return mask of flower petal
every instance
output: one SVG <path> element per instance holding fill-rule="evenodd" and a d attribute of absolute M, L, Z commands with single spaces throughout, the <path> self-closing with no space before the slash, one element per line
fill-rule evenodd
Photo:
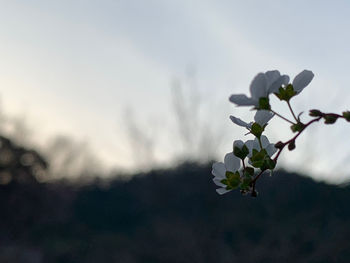
<path fill-rule="evenodd" d="M 239 126 L 245 127 L 249 129 L 251 126 L 251 124 L 249 124 L 240 119 L 235 117 L 231 115 L 230 117 L 231 121 Z"/>
<path fill-rule="evenodd" d="M 277 70 L 271 70 L 273 71 L 269 71 L 265 72 L 265 76 L 267 77 L 267 83 L 269 87 L 272 83 L 274 83 L 277 79 L 281 78 L 279 77 L 281 76 L 279 71 Z"/>
<path fill-rule="evenodd" d="M 277 148 L 275 148 L 274 144 L 270 143 L 267 137 L 263 135 L 261 137 L 261 142 L 263 147 L 267 152 L 270 157 L 277 151 Z"/>
<path fill-rule="evenodd" d="M 231 95 L 229 99 L 229 101 L 237 105 L 238 106 L 256 106 L 257 102 L 252 99 L 253 98 L 248 98 L 246 95 L 242 94 L 238 94 L 236 95 Z"/>
<path fill-rule="evenodd" d="M 216 192 L 221 195 L 222 195 L 228 192 L 232 191 L 233 190 L 228 190 L 225 188 L 220 188 L 216 189 Z"/>
<path fill-rule="evenodd" d="M 227 171 L 236 172 L 240 167 L 240 159 L 233 154 L 233 152 L 229 152 L 231 153 L 226 154 L 224 159 L 224 163 Z"/>
<path fill-rule="evenodd" d="M 258 102 L 261 97 L 266 97 L 268 96 L 267 91 L 267 78 L 264 73 L 259 73 L 253 80 L 250 86 L 250 90 L 252 99 Z"/>
<path fill-rule="evenodd" d="M 265 135 L 262 135 L 260 139 L 261 139 L 261 143 L 263 148 L 266 148 L 270 143 L 268 139 Z"/>
<path fill-rule="evenodd" d="M 265 148 L 267 152 L 267 154 L 271 157 L 277 150 L 277 148 L 275 148 L 274 144 L 270 144 Z"/>
<path fill-rule="evenodd" d="M 216 177 L 213 179 L 213 182 L 218 186 L 222 187 L 226 187 L 226 185 L 222 183 L 221 182 L 222 179 L 220 179 Z"/>
<path fill-rule="evenodd" d="M 255 122 L 259 124 L 260 126 L 264 126 L 274 115 L 272 112 L 265 110 L 261 110 L 257 111 L 254 117 Z"/>
<path fill-rule="evenodd" d="M 314 76 L 313 72 L 308 70 L 303 70 L 302 72 L 297 75 L 294 79 L 292 84 L 294 89 L 297 93 L 300 93 L 312 80 Z"/>
<path fill-rule="evenodd" d="M 221 179 L 225 179 L 226 177 L 226 169 L 224 163 L 220 162 L 217 162 L 212 165 L 212 174 L 216 177 Z"/>
<path fill-rule="evenodd" d="M 251 158 L 252 156 L 252 152 L 254 144 L 254 140 L 249 140 L 245 142 L 245 144 L 249 150 L 249 152 L 248 157 Z"/>
<path fill-rule="evenodd" d="M 287 85 L 289 82 L 289 77 L 288 75 L 284 75 L 282 76 L 277 79 L 272 83 L 269 85 L 268 92 L 269 94 L 278 92 L 279 88 L 283 85 Z"/>

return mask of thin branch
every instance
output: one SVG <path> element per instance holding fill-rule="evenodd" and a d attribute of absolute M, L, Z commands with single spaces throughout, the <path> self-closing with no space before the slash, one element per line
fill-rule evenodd
<path fill-rule="evenodd" d="M 322 117 L 318 117 L 318 118 L 312 120 L 305 124 L 304 126 L 294 137 L 287 141 L 283 143 L 283 144 L 280 148 L 277 154 L 274 158 L 273 160 L 276 162 L 285 146 L 287 145 L 293 141 L 295 141 L 308 126 L 315 122 L 319 122 L 318 121 L 323 118 Z"/>
<path fill-rule="evenodd" d="M 288 122 L 289 122 L 289 123 L 294 125 L 295 123 L 283 116 L 276 112 L 271 109 L 270 111 L 276 115 L 277 116 Z"/>
<path fill-rule="evenodd" d="M 288 106 L 293 116 L 297 123 L 298 121 L 299 123 L 299 121 L 296 116 L 291 106 L 289 101 L 287 101 Z"/>

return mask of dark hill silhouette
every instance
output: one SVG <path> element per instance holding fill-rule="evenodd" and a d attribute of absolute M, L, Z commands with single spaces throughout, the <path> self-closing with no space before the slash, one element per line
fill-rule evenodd
<path fill-rule="evenodd" d="M 145 174 L 138 174 L 128 181 L 115 179 L 108 187 L 97 184 L 81 187 L 76 187 L 59 183 L 43 184 L 33 180 L 13 180 L 6 184 L 0 186 L 1 207 L 0 228 L 0 262 L 126 262 L 202 262 L 348 262 L 350 257 L 350 207 L 350 188 L 318 183 L 308 178 L 284 172 L 277 172 L 273 177 L 265 176 L 259 180 L 257 188 L 260 193 L 257 198 L 242 196 L 238 191 L 219 196 L 212 181 L 210 165 L 185 164 L 172 169 L 152 171 Z M 18 169 L 12 169 L 12 176 L 16 179 Z"/>

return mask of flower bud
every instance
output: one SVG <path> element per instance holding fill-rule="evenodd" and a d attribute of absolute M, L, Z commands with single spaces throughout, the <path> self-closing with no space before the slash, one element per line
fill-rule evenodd
<path fill-rule="evenodd" d="M 312 109 L 311 111 L 310 109 L 309 116 L 315 117 L 319 117 L 323 116 L 323 113 L 320 111 L 316 109 Z"/>
<path fill-rule="evenodd" d="M 281 149 L 284 147 L 284 143 L 280 141 L 278 141 L 274 146 L 276 147 L 274 148 Z"/>
<path fill-rule="evenodd" d="M 291 151 L 295 149 L 296 148 L 295 141 L 294 139 L 293 141 L 292 141 L 288 144 L 288 148 L 290 152 Z"/>
<path fill-rule="evenodd" d="M 335 114 L 327 114 L 322 117 L 325 119 L 325 122 L 323 123 L 328 124 L 332 124 L 336 122 L 339 116 Z"/>
<path fill-rule="evenodd" d="M 343 112 L 343 116 L 349 123 L 350 121 L 350 111 L 345 111 L 347 112 Z"/>

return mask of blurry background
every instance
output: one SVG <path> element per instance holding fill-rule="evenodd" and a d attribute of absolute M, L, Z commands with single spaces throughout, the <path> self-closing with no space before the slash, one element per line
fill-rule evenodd
<path fill-rule="evenodd" d="M 350 95 L 348 84 L 350 5 L 348 1 L 215 1 L 135 1 L 131 0 L 75 1 L 0 1 L 0 188 L 2 216 L 0 220 L 0 262 L 194 262 L 273 262 L 278 259 L 290 262 L 342 262 L 349 257 L 349 188 L 344 186 L 350 177 L 350 156 L 349 125 L 342 120 L 329 127 L 319 123 L 312 126 L 298 139 L 296 151 L 283 153 L 279 163 L 280 173 L 271 178 L 264 178 L 258 188 L 261 193 L 257 201 L 234 193 L 219 198 L 211 181 L 211 160 L 222 160 L 225 153 L 231 151 L 234 139 L 251 139 L 243 128 L 233 125 L 229 119 L 230 114 L 250 122 L 255 114 L 247 108 L 236 108 L 227 98 L 234 93 L 249 93 L 250 82 L 257 73 L 275 69 L 294 78 L 303 68 L 315 72 L 315 80 L 291 103 L 298 113 L 304 111 L 303 120 L 308 120 L 308 110 L 316 108 L 326 112 L 341 112 L 349 109 Z M 267 131 L 272 142 L 289 139 L 291 135 L 288 125 L 274 117 Z M 287 107 L 274 98 L 272 102 L 277 111 L 288 115 Z M 342 187 L 315 182 L 289 172 L 301 173 L 318 181 L 325 181 Z"/>
<path fill-rule="evenodd" d="M 0 126 L 9 129 L 24 142 L 36 145 L 43 151 L 51 152 L 65 144 L 93 155 L 104 170 L 121 169 L 131 171 L 167 165 L 184 157 L 198 160 L 222 159 L 224 154 L 231 150 L 233 140 L 241 137 L 245 131 L 233 126 L 228 117 L 231 113 L 248 121 L 253 117 L 247 108 L 239 109 L 227 101 L 232 93 L 248 93 L 251 80 L 258 72 L 275 69 L 293 77 L 303 69 L 310 69 L 316 74 L 313 82 L 301 95 L 293 100 L 293 105 L 298 113 L 313 108 L 337 112 L 347 109 L 350 96 L 348 89 L 349 36 L 348 32 L 350 4 L 346 1 L 283 1 L 145 1 L 107 1 L 2 1 L 0 12 L 0 93 L 3 119 Z M 348 127 L 343 122 L 330 127 L 314 126 L 298 140 L 297 150 L 282 160 L 284 166 L 312 174 L 316 179 L 341 180 L 349 176 L 349 148 L 344 142 L 348 137 Z M 290 137 L 289 128 L 275 120 L 270 135 L 275 141 Z M 276 100 L 274 106 L 283 112 L 286 108 Z M 8 118 L 15 119 L 14 127 L 8 128 Z M 336 169 L 338 174 L 329 174 Z"/>

